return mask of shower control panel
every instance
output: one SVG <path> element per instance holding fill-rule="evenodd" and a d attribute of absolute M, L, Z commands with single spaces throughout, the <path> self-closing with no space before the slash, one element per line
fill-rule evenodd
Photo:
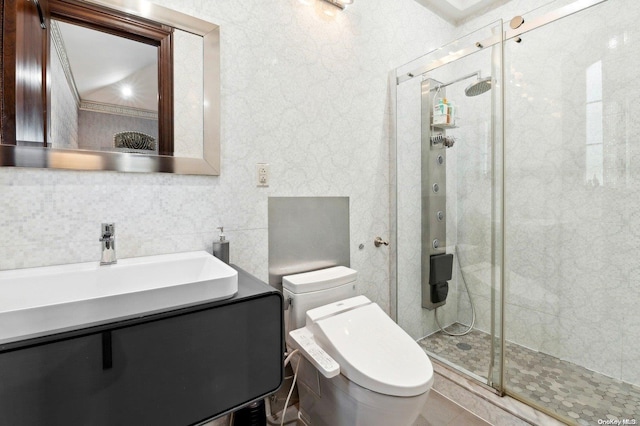
<path fill-rule="evenodd" d="M 305 327 L 288 332 L 293 340 L 294 346 L 302 352 L 307 360 L 313 364 L 326 378 L 331 378 L 340 374 L 340 368 L 338 363 L 325 351 L 316 343 L 313 333 Z"/>
<path fill-rule="evenodd" d="M 422 124 L 421 147 L 422 223 L 421 283 L 422 289 L 422 306 L 427 309 L 434 309 L 445 304 L 448 291 L 448 282 L 444 281 L 434 281 L 432 272 L 439 272 L 438 277 L 443 276 L 439 273 L 443 268 L 442 260 L 446 253 L 446 187 L 446 167 L 447 163 L 446 159 L 447 149 L 453 146 L 455 141 L 453 137 L 447 134 L 447 130 L 456 127 L 455 120 L 443 120 L 434 114 L 443 112 L 438 108 L 442 102 L 437 99 L 446 99 L 446 88 L 438 81 L 431 79 L 427 79 L 422 82 Z"/>

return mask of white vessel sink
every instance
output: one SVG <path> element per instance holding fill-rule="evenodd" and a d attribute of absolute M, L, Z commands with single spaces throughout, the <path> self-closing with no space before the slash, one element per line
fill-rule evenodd
<path fill-rule="evenodd" d="M 144 315 L 159 311 L 201 303 L 231 298 L 237 293 L 238 285 L 236 270 L 204 251 L 198 251 L 118 260 L 118 264 L 102 266 L 97 262 L 81 263 L 47 267 L 0 271 L 0 344 L 74 328 Z"/>

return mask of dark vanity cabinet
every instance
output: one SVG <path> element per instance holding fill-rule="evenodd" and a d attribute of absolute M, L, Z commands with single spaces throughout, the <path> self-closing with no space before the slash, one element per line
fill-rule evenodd
<path fill-rule="evenodd" d="M 227 301 L 210 303 L 101 326 L 0 346 L 0 425 L 186 425 L 197 424 L 272 393 L 280 387 L 283 377 L 282 359 L 283 347 L 282 295 L 240 270 L 238 295 Z"/>

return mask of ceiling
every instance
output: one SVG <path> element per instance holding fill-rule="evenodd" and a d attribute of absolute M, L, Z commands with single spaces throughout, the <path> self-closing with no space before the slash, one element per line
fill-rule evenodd
<path fill-rule="evenodd" d="M 511 0 L 415 0 L 420 4 L 449 22 L 455 25 L 457 25 L 473 17 L 478 16 L 490 10 L 509 2 Z"/>
<path fill-rule="evenodd" d="M 158 110 L 158 81 L 157 48 L 153 46 L 63 22 L 57 21 L 75 84 L 81 101 L 89 101 L 106 104 L 117 105 L 153 111 Z M 130 88 L 128 96 L 122 91 Z"/>

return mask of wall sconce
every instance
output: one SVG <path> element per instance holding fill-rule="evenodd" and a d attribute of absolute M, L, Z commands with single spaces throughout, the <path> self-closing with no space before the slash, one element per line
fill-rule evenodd
<path fill-rule="evenodd" d="M 353 0 L 325 0 L 325 1 L 334 5 L 342 9 L 345 9 L 346 6 L 353 3 Z"/>

